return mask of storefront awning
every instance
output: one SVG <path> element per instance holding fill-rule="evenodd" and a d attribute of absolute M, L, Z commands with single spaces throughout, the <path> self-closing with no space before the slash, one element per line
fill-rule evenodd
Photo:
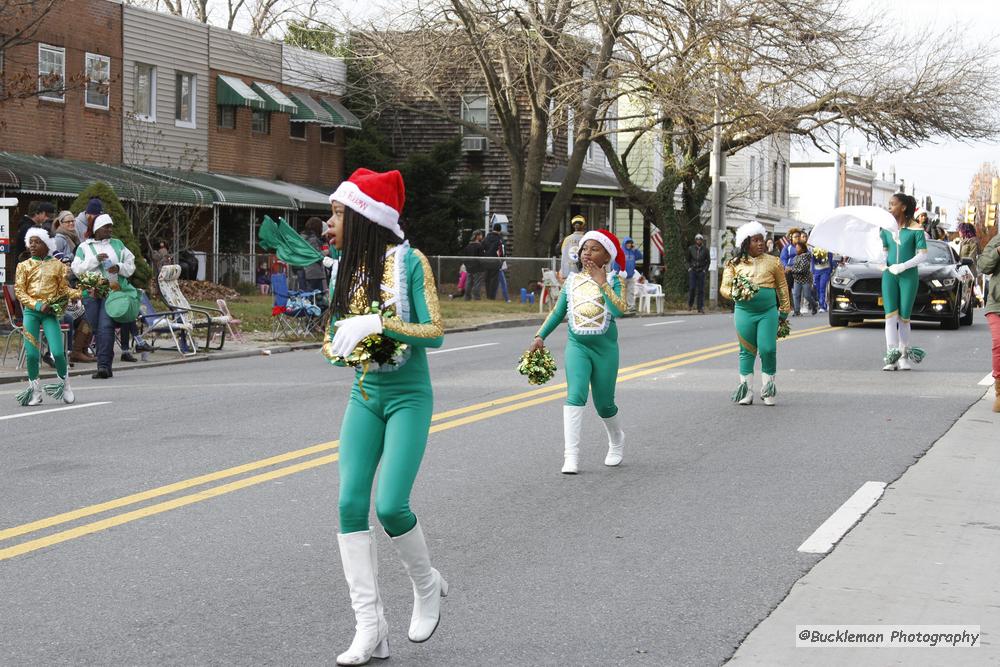
<path fill-rule="evenodd" d="M 254 82 L 251 86 L 252 90 L 258 94 L 265 100 L 265 110 L 272 112 L 291 114 L 296 114 L 298 106 L 273 84 L 258 82 Z"/>
<path fill-rule="evenodd" d="M 358 118 L 338 101 L 328 97 L 323 97 L 319 99 L 322 105 L 329 113 L 333 119 L 333 126 L 351 129 L 361 129 L 361 123 Z"/>
<path fill-rule="evenodd" d="M 265 110 L 267 105 L 264 99 L 248 85 L 238 78 L 225 75 L 218 75 L 216 85 L 216 103 L 221 106 L 248 107 L 252 109 Z"/>
<path fill-rule="evenodd" d="M 318 102 L 310 96 L 302 93 L 296 93 L 292 92 L 290 96 L 297 106 L 297 110 L 291 119 L 293 121 L 318 123 L 325 126 L 330 126 L 334 125 L 334 120 L 327 110 Z"/>
<path fill-rule="evenodd" d="M 624 195 L 616 179 L 613 175 L 582 169 L 573 192 L 578 195 L 602 197 L 623 197 Z M 566 167 L 560 166 L 554 168 L 543 177 L 541 190 L 545 192 L 554 192 L 559 190 L 567 172 Z"/>
<path fill-rule="evenodd" d="M 298 209 L 320 210 L 330 214 L 329 189 L 320 189 L 298 185 L 281 181 L 273 181 L 250 177 L 225 175 L 224 178 L 236 180 L 256 188 L 270 190 L 292 199 L 295 203 Z"/>
<path fill-rule="evenodd" d="M 67 197 L 75 197 L 92 184 L 99 181 L 108 184 L 122 200 L 157 204 L 191 206 L 211 206 L 214 200 L 213 193 L 194 184 L 182 182 L 119 165 L 112 165 L 16 153 L 0 152 L 0 183 L 4 187 L 21 193 Z"/>
<path fill-rule="evenodd" d="M 185 171 L 158 168 L 145 170 L 161 177 L 175 179 L 209 190 L 213 194 L 215 204 L 222 206 L 268 208 L 275 209 L 296 209 L 297 205 L 291 198 L 279 192 L 254 186 L 248 183 L 244 179 L 205 172 Z"/>

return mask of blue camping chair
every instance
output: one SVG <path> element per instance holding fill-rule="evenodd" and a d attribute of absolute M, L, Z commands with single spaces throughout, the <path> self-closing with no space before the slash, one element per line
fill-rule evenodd
<path fill-rule="evenodd" d="M 304 291 L 290 290 L 287 285 L 287 276 L 283 273 L 273 273 L 271 277 L 271 287 L 273 298 L 272 319 L 273 317 L 272 340 L 282 336 L 305 337 L 313 337 L 317 323 L 321 321 L 323 310 L 318 301 L 322 294 L 321 290 Z"/>

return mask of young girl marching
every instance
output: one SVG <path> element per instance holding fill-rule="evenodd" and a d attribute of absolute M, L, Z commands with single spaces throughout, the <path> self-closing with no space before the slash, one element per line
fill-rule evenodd
<path fill-rule="evenodd" d="M 338 536 L 340 553 L 356 619 L 356 634 L 348 650 L 337 657 L 338 665 L 358 665 L 388 657 L 387 625 L 379 592 L 375 535 L 368 523 L 374 474 L 380 466 L 378 487 L 375 492 L 376 513 L 413 583 L 414 605 L 408 635 L 413 642 L 427 641 L 438 626 L 440 599 L 448 593 L 448 584 L 432 566 L 422 529 L 408 502 L 420 466 L 430 428 L 433 400 L 426 350 L 443 344 L 443 328 L 433 274 L 426 257 L 409 246 L 398 223 L 404 200 L 404 183 L 398 170 L 380 174 L 360 168 L 330 196 L 332 238 L 340 256 L 331 290 L 331 319 L 322 353 L 333 363 L 355 365 L 357 373 L 341 428 L 339 455 L 340 489 L 339 502 L 340 532 Z"/>
<path fill-rule="evenodd" d="M 882 291 L 885 316 L 885 335 L 887 351 L 885 355 L 883 371 L 911 370 L 910 361 L 918 363 L 925 357 L 923 350 L 910 346 L 911 316 L 919 282 L 917 266 L 927 260 L 927 243 L 922 225 L 913 219 L 917 201 L 910 195 L 899 193 L 890 198 L 889 211 L 896 219 L 899 228 L 896 234 L 884 229 L 880 230 L 886 266 L 882 276 Z"/>
<path fill-rule="evenodd" d="M 17 394 L 16 398 L 21 405 L 34 406 L 42 403 L 43 392 L 68 404 L 74 403 L 75 398 L 68 381 L 66 356 L 62 344 L 63 340 L 60 323 L 66 305 L 81 298 L 80 291 L 69 287 L 66 265 L 50 255 L 55 250 L 55 243 L 44 228 L 30 228 L 26 234 L 26 242 L 31 255 L 29 259 L 17 264 L 15 278 L 15 294 L 23 308 L 24 341 L 26 348 L 26 360 L 29 382 L 29 388 Z M 39 375 L 40 346 L 38 338 L 43 329 L 55 362 L 58 382 L 40 386 Z"/>
<path fill-rule="evenodd" d="M 589 231 L 582 237 L 580 245 L 580 271 L 569 275 L 564 284 L 557 304 L 537 333 L 531 346 L 530 351 L 544 349 L 544 341 L 566 317 L 569 331 L 565 355 L 568 390 L 564 413 L 564 462 L 562 474 L 578 473 L 579 447 L 583 417 L 589 391 L 592 391 L 596 410 L 604 422 L 608 436 L 608 451 L 604 465 L 617 467 L 623 459 L 624 434 L 615 399 L 619 357 L 615 318 L 622 316 L 626 309 L 622 282 L 617 271 L 624 271 L 625 259 L 619 240 L 608 230 Z M 619 269 L 609 278 L 607 269 L 611 264 Z"/>
<path fill-rule="evenodd" d="M 734 318 L 740 348 L 739 359 L 740 384 L 731 399 L 741 405 L 750 405 L 753 401 L 754 368 L 757 355 L 761 356 L 762 386 L 760 396 L 765 405 L 774 405 L 777 392 L 774 380 L 776 373 L 776 353 L 779 321 L 786 319 L 791 309 L 785 272 L 780 260 L 766 253 L 765 228 L 759 223 L 752 222 L 742 225 L 736 232 L 735 241 L 737 255 L 725 265 L 720 291 L 722 296 L 735 302 Z M 750 286 L 749 291 L 737 286 L 734 294 L 734 283 L 737 279 L 742 284 Z M 745 295 L 750 298 L 739 298 Z"/>

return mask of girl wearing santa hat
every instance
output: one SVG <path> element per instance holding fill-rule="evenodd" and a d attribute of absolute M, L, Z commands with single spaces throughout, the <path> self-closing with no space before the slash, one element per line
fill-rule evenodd
<path fill-rule="evenodd" d="M 544 341 L 566 317 L 568 321 L 569 333 L 565 356 L 568 390 L 564 412 L 564 474 L 576 474 L 578 470 L 580 436 L 588 392 L 592 392 L 597 412 L 604 422 L 608 436 L 608 452 L 604 461 L 607 466 L 619 466 L 623 457 L 624 434 L 615 399 L 615 390 L 619 360 L 615 318 L 622 316 L 626 309 L 622 281 L 618 272 L 624 270 L 625 260 L 619 239 L 606 229 L 587 232 L 581 239 L 579 254 L 580 271 L 569 276 L 565 282 L 556 306 L 537 333 L 530 350 L 544 349 Z M 617 271 L 608 277 L 608 265 L 616 267 Z"/>
<path fill-rule="evenodd" d="M 332 211 L 330 236 L 341 256 L 331 285 L 331 318 L 322 352 L 332 363 L 357 365 L 356 377 L 341 428 L 339 452 L 340 491 L 339 500 L 340 530 L 337 541 L 356 619 L 356 634 L 348 650 L 337 657 L 337 665 L 358 665 L 389 656 L 386 622 L 379 590 L 375 535 L 368 522 L 374 474 L 380 468 L 375 500 L 377 515 L 413 584 L 414 604 L 408 635 L 413 642 L 429 640 L 439 622 L 440 599 L 448 593 L 448 584 L 431 563 L 421 524 L 410 508 L 409 497 L 423 458 L 432 415 L 433 399 L 426 350 L 443 344 L 443 326 L 433 274 L 425 256 L 409 246 L 398 223 L 405 196 L 403 179 L 398 171 L 379 173 L 360 168 L 330 196 Z M 372 350 L 380 350 L 384 355 L 378 363 Z"/>
<path fill-rule="evenodd" d="M 765 405 L 774 405 L 777 392 L 775 384 L 778 321 L 786 319 L 791 311 L 788 287 L 783 267 L 779 259 L 766 253 L 765 228 L 758 222 L 749 222 L 739 227 L 735 236 L 736 256 L 726 264 L 719 293 L 725 298 L 736 301 L 734 319 L 740 348 L 739 359 L 740 384 L 731 399 L 741 405 L 750 405 L 753 401 L 754 368 L 757 355 L 761 357 L 762 383 L 760 397 Z M 759 289 L 751 299 L 734 299 L 733 283 L 737 276 L 743 277 Z"/>
<path fill-rule="evenodd" d="M 56 312 L 70 300 L 80 300 L 81 293 L 69 286 L 66 266 L 51 255 L 55 248 L 55 243 L 44 228 L 31 228 L 26 232 L 25 241 L 30 252 L 30 259 L 17 264 L 15 278 L 15 296 L 22 305 L 26 363 L 29 381 L 29 388 L 17 394 L 16 398 L 21 405 L 34 406 L 42 403 L 43 392 L 68 404 L 75 402 L 75 396 L 69 386 L 67 364 L 60 325 L 62 314 Z M 40 387 L 39 376 L 40 347 L 38 339 L 40 331 L 44 331 L 55 363 L 58 382 Z"/>

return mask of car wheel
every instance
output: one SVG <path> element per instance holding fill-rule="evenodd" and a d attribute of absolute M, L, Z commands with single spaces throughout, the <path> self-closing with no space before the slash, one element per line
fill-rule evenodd
<path fill-rule="evenodd" d="M 850 319 L 845 317 L 836 315 L 832 312 L 829 312 L 828 317 L 830 327 L 842 327 L 846 326 L 850 323 Z"/>
<path fill-rule="evenodd" d="M 968 326 L 973 325 L 974 309 L 974 301 L 975 297 L 974 294 L 970 294 L 965 313 L 962 316 L 960 321 L 961 325 Z"/>

